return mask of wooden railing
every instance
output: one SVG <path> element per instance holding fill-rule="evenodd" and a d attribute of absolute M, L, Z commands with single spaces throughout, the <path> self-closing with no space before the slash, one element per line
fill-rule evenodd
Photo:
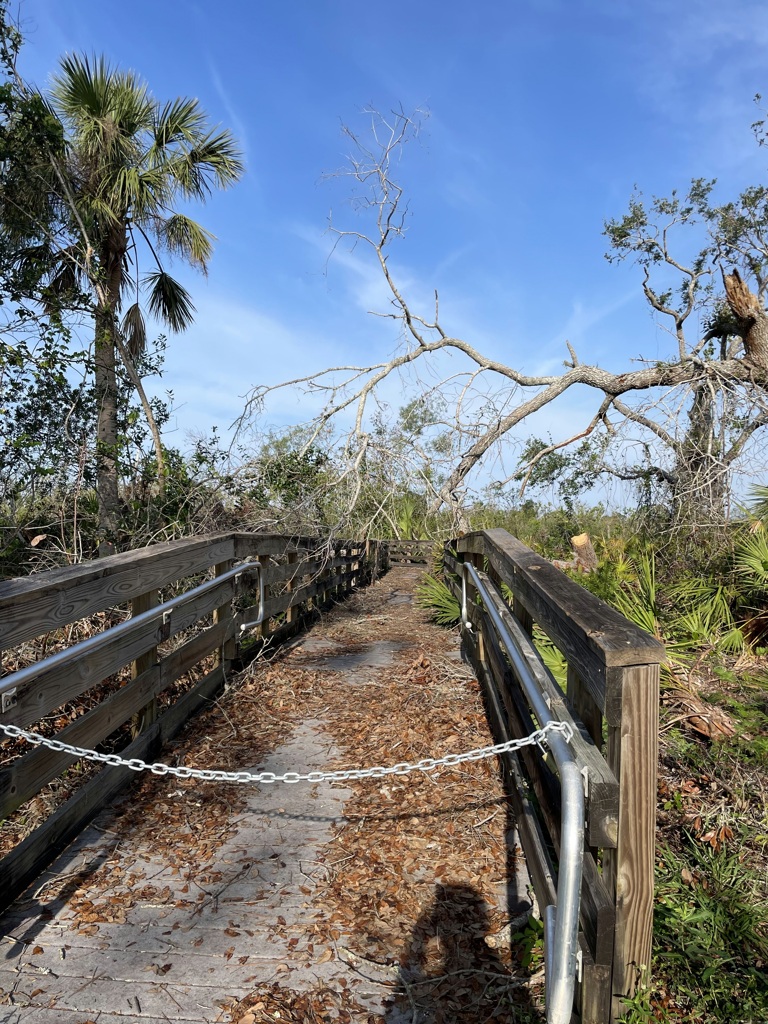
<path fill-rule="evenodd" d="M 413 540 L 391 539 L 383 542 L 387 546 L 389 562 L 393 565 L 426 564 L 430 561 L 431 555 L 436 543 L 430 540 Z"/>
<path fill-rule="evenodd" d="M 3 693 L 1 723 L 26 728 L 52 718 L 63 725 L 54 734 L 58 741 L 91 749 L 107 741 L 113 749 L 115 733 L 131 723 L 131 741 L 118 752 L 124 758 L 151 758 L 223 685 L 231 667 L 267 643 L 275 645 L 296 631 L 313 611 L 380 572 L 387 547 L 376 541 L 319 543 L 316 539 L 237 533 L 172 542 L 0 584 L 0 646 L 4 652 L 4 676 L 17 667 L 19 646 L 45 635 L 50 643 L 72 624 L 107 611 L 111 618 L 137 617 L 158 605 L 161 592 L 173 588 L 174 594 L 193 588 L 205 575 L 228 576 L 220 584 L 156 617 L 146 616 L 95 645 L 72 665 L 46 658 L 24 673 L 23 684 Z M 128 768 L 106 767 L 84 785 L 0 861 L 0 909 L 8 905 L 134 775 Z M 0 770 L 0 820 L 5 818 L 65 771 L 77 759 L 71 755 L 36 746 Z M 243 637 L 249 651 L 240 644 L 240 626 L 259 617 L 258 571 L 234 579 L 228 570 L 245 560 L 258 561 L 264 584 L 263 622 Z M 158 698 L 200 663 L 205 674 L 159 714 Z M 88 693 L 108 679 L 114 683 L 91 709 L 76 715 L 52 714 L 71 701 L 89 702 Z M 178 647 L 166 642 L 181 635 Z"/>
<path fill-rule="evenodd" d="M 568 666 L 566 693 L 538 666 L 553 719 L 574 721 L 578 732 L 572 745 L 585 779 L 587 808 L 579 941 L 582 959 L 581 983 L 576 988 L 576 1008 L 584 1024 L 607 1024 L 623 1013 L 623 1003 L 649 968 L 651 947 L 657 766 L 660 644 L 502 529 L 470 534 L 445 545 L 444 575 L 459 600 L 463 560 L 486 572 L 504 610 L 531 637 L 537 625 L 564 655 Z M 535 747 L 527 747 L 521 759 L 512 753 L 503 757 L 521 841 L 540 908 L 555 904 L 556 857 L 559 848 L 560 796 L 558 778 Z M 535 727 L 527 702 L 484 607 L 470 586 L 466 610 L 474 628 L 462 631 L 475 668 L 486 692 L 489 714 L 500 741 L 530 734 Z"/>

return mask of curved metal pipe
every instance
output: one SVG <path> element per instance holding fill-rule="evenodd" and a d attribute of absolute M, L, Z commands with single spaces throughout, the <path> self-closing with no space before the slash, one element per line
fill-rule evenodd
<path fill-rule="evenodd" d="M 583 780 L 576 760 L 561 733 L 550 732 L 547 741 L 560 776 L 562 794 L 560 851 L 556 908 L 541 907 L 545 922 L 546 952 L 545 968 L 546 972 L 547 1024 L 567 1024 L 571 1021 L 577 963 L 579 916 L 584 840 L 585 806 Z M 488 589 L 474 566 L 464 561 L 462 576 L 462 623 L 469 627 L 467 603 L 467 579 L 468 575 L 484 602 L 488 614 L 501 640 L 527 699 L 540 727 L 554 720 L 523 655 L 497 609 Z"/>
<path fill-rule="evenodd" d="M 262 569 L 259 562 L 242 563 L 181 595 L 124 621 L 73 646 L 32 664 L 9 675 L 0 680 L 0 694 L 23 685 L 37 676 L 44 663 L 47 670 L 53 667 L 59 668 L 77 660 L 85 654 L 98 650 L 113 643 L 115 639 L 130 629 L 140 626 L 157 618 L 164 619 L 174 610 L 189 601 L 213 589 L 230 579 L 236 579 L 241 575 L 255 571 L 259 572 L 260 600 L 260 609 L 263 616 L 264 598 L 264 589 Z"/>

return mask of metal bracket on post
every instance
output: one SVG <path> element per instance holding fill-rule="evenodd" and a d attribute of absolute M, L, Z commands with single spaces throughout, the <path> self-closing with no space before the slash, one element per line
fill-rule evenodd
<path fill-rule="evenodd" d="M 248 563 L 248 568 L 243 570 L 243 572 L 256 570 L 258 572 L 259 590 L 259 612 L 256 619 L 245 623 L 241 623 L 239 630 L 240 637 L 248 630 L 262 624 L 264 620 L 265 608 L 265 588 L 263 570 L 260 562 Z"/>
<path fill-rule="evenodd" d="M 17 700 L 17 689 L 14 687 L 2 693 L 0 713 L 6 713 L 16 706 Z"/>

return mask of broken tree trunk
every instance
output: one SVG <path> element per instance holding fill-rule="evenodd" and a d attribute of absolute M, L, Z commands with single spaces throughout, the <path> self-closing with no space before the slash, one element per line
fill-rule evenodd
<path fill-rule="evenodd" d="M 597 569 L 598 563 L 596 554 L 588 533 L 581 534 L 571 537 L 571 545 L 574 552 L 574 558 L 569 561 L 553 560 L 552 564 L 556 567 L 563 570 L 569 569 L 589 573 Z"/>
<path fill-rule="evenodd" d="M 768 371 L 768 315 L 757 296 L 752 293 L 735 267 L 729 275 L 723 275 L 727 301 L 737 321 L 744 344 L 747 358 L 754 366 Z"/>

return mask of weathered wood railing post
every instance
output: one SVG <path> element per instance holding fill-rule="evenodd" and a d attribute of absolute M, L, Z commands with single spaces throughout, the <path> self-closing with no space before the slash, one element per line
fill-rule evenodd
<path fill-rule="evenodd" d="M 295 624 L 297 613 L 297 608 L 293 605 L 289 605 L 286 614 L 286 622 L 290 624 Z M 287 563 L 289 567 L 296 567 L 298 560 L 298 553 L 294 550 L 287 551 Z M 293 574 L 288 579 L 286 585 L 286 589 L 289 594 L 293 594 L 295 587 Z"/>
<path fill-rule="evenodd" d="M 230 626 L 229 634 L 223 641 L 217 652 L 216 658 L 217 665 L 221 667 L 226 682 L 232 662 L 237 657 L 237 643 L 234 635 L 232 605 L 231 600 L 216 608 L 213 613 L 213 619 L 214 625 L 223 625 L 225 629 L 228 622 Z M 215 564 L 214 569 L 215 576 L 223 575 L 234 566 L 234 558 Z"/>
<path fill-rule="evenodd" d="M 260 566 L 260 571 L 264 579 L 262 589 L 263 596 L 265 607 L 272 595 L 272 586 L 267 582 L 268 576 L 268 569 L 270 562 L 270 557 L 266 554 L 256 553 L 255 560 Z M 264 621 L 255 628 L 255 636 L 259 639 L 263 640 L 268 636 L 269 616 L 265 614 Z"/>
<path fill-rule="evenodd" d="M 132 716 L 131 723 L 131 735 L 133 739 L 153 724 L 157 716 L 157 700 L 155 696 L 148 703 Z M 131 602 L 131 616 L 135 617 L 157 606 L 159 602 L 159 592 L 155 589 L 134 598 Z M 135 680 L 146 670 L 150 668 L 157 662 L 158 650 L 155 646 L 139 656 L 131 663 L 131 680 Z"/>
<path fill-rule="evenodd" d="M 610 891 L 615 892 L 616 906 L 613 975 L 613 1013 L 616 1018 L 624 1012 L 622 997 L 631 996 L 640 982 L 646 982 L 650 969 L 653 909 L 657 785 L 659 685 L 659 664 L 644 664 L 616 669 L 615 689 L 620 698 L 620 714 L 607 722 L 608 728 L 606 755 L 609 766 L 620 781 L 617 846 L 603 852 L 603 874 Z"/>
<path fill-rule="evenodd" d="M 479 570 L 483 570 L 484 564 L 484 559 L 483 555 L 475 552 L 465 552 L 462 560 L 469 563 Z M 469 576 L 467 576 L 465 584 L 467 606 L 476 602 L 478 593 Z M 476 638 L 477 649 L 477 656 L 480 662 L 485 664 L 486 659 L 485 642 L 482 631 L 479 631 Z"/>

